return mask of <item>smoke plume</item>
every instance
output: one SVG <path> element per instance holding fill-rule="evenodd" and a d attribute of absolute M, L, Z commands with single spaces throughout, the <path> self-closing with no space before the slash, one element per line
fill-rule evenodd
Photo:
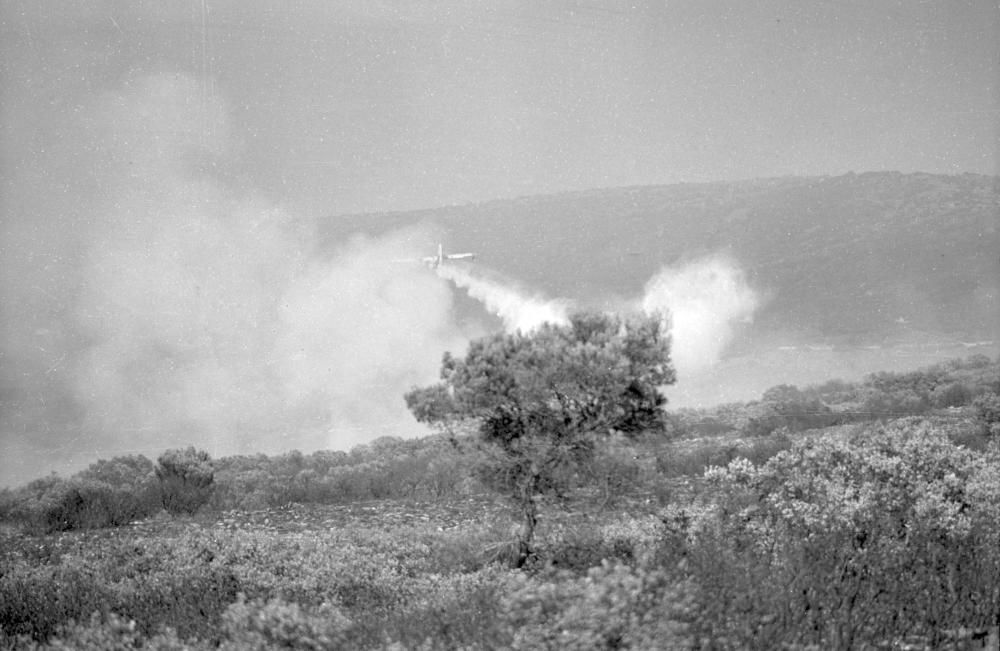
<path fill-rule="evenodd" d="M 407 436 L 424 431 L 407 412 L 401 397 L 410 387 L 435 381 L 443 350 L 462 351 L 470 335 L 456 324 L 450 280 L 500 318 L 508 331 L 529 331 L 544 322 L 565 323 L 569 302 L 540 297 L 484 271 L 444 264 L 435 275 L 419 265 L 392 264 L 392 260 L 431 248 L 433 234 L 416 230 L 343 243 L 333 254 L 315 249 L 314 224 L 295 217 L 239 184 L 239 167 L 223 101 L 206 94 L 204 84 L 183 74 L 140 75 L 37 123 L 29 112 L 12 121 L 12 133 L 22 134 L 7 149 L 15 170 L 5 188 L 0 279 L 0 433 L 3 437 L 0 475 L 6 483 L 20 483 L 51 470 L 72 471 L 100 458 L 139 452 L 154 457 L 167 448 L 196 444 L 215 455 L 347 447 L 386 434 Z M 733 323 L 752 314 L 758 301 L 734 265 L 718 259 L 660 273 L 647 284 L 644 309 L 668 309 L 673 316 L 675 360 L 684 371 L 716 360 L 732 334 Z"/>
<path fill-rule="evenodd" d="M 470 296 L 482 303 L 486 309 L 500 318 L 508 332 L 528 332 L 545 323 L 562 324 L 567 322 L 568 301 L 548 299 L 536 295 L 532 296 L 516 288 L 512 283 L 488 279 L 471 273 L 454 265 L 441 265 L 437 271 L 440 276 L 452 281 L 457 286 L 466 290 Z"/>
<path fill-rule="evenodd" d="M 280 307 L 279 332 L 272 360 L 282 386 L 286 405 L 296 408 L 315 403 L 329 425 L 329 441 L 340 447 L 363 442 L 381 435 L 411 435 L 424 431 L 406 410 L 402 395 L 415 385 L 432 383 L 437 377 L 442 351 L 463 349 L 467 340 L 452 322 L 452 294 L 447 285 L 421 267 L 408 267 L 387 262 L 408 252 L 427 248 L 427 238 L 404 233 L 373 241 L 357 238 L 341 250 L 332 262 L 315 263 L 286 291 Z"/>
<path fill-rule="evenodd" d="M 721 256 L 714 256 L 695 261 L 679 267 L 664 268 L 647 282 L 642 300 L 642 308 L 646 313 L 659 312 L 669 314 L 672 326 L 672 358 L 680 376 L 701 371 L 716 363 L 728 345 L 732 342 L 737 323 L 750 321 L 761 302 L 759 296 L 747 283 L 741 270 L 732 260 Z"/>
<path fill-rule="evenodd" d="M 154 457 L 168 447 L 196 445 L 217 454 L 345 447 L 386 434 L 405 435 L 424 431 L 407 412 L 401 396 L 410 387 L 435 380 L 442 351 L 462 349 L 466 337 L 454 324 L 449 286 L 424 269 L 391 264 L 390 260 L 430 246 L 429 234 L 413 230 L 374 240 L 356 239 L 331 255 L 314 249 L 313 228 L 234 182 L 235 159 L 224 105 L 186 75 L 138 76 L 78 107 L 43 155 L 23 150 L 3 223 L 3 240 L 11 254 L 2 258 L 2 394 L 0 474 L 7 483 L 21 482 L 53 469 L 74 470 L 98 458 L 137 452 Z"/>

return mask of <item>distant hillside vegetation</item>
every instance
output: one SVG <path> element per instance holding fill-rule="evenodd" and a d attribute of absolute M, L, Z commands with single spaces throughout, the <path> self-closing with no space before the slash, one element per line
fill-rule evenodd
<path fill-rule="evenodd" d="M 605 189 L 401 213 L 330 217 L 322 226 L 322 246 L 330 247 L 356 231 L 377 234 L 420 223 L 433 224 L 442 231 L 447 248 L 478 251 L 479 262 L 549 294 L 588 303 L 639 296 L 646 281 L 664 265 L 682 263 L 710 253 L 726 252 L 741 264 L 753 285 L 772 296 L 753 324 L 754 339 L 782 330 L 816 341 L 851 343 L 894 341 L 929 335 L 971 339 L 994 338 L 1000 318 L 1000 242 L 996 231 L 1000 209 L 1000 178 L 977 175 L 952 176 L 879 172 L 839 176 Z"/>

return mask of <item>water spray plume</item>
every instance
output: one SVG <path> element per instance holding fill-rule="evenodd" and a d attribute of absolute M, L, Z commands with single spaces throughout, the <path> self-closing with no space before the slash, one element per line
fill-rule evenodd
<path fill-rule="evenodd" d="M 545 323 L 564 324 L 568 322 L 566 302 L 542 298 L 537 296 L 528 296 L 511 286 L 495 281 L 475 276 L 465 270 L 453 265 L 441 265 L 437 270 L 438 275 L 451 281 L 457 286 L 466 290 L 471 297 L 479 301 L 491 312 L 500 318 L 508 332 L 522 331 L 527 333 Z"/>
<path fill-rule="evenodd" d="M 672 355 L 675 366 L 681 375 L 702 371 L 716 363 L 733 339 L 736 324 L 751 320 L 761 301 L 758 295 L 747 283 L 743 273 L 734 261 L 722 256 L 712 256 L 678 267 L 664 268 L 647 282 L 641 307 L 646 313 L 659 312 L 671 315 Z"/>

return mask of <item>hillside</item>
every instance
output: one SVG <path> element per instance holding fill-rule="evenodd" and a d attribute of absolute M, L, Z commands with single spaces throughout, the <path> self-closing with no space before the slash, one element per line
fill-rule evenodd
<path fill-rule="evenodd" d="M 533 470 L 554 479 L 535 494 L 537 525 L 527 557 L 516 494 L 481 471 L 499 461 L 490 444 L 459 431 L 416 439 L 384 437 L 345 452 L 239 455 L 214 460 L 194 449 L 173 451 L 155 463 L 139 454 L 102 460 L 66 480 L 54 474 L 0 494 L 0 648 L 65 649 L 145 648 L 226 649 L 298 648 L 384 650 L 408 648 L 519 649 L 554 648 L 997 648 L 1000 458 L 998 454 L 1000 363 L 978 355 L 903 374 L 882 373 L 857 386 L 835 381 L 811 387 L 776 386 L 759 402 L 674 414 L 667 435 L 596 436 L 589 453 L 557 470 Z M 180 468 L 206 482 L 169 481 Z"/>
<path fill-rule="evenodd" d="M 740 182 L 620 188 L 531 197 L 413 212 L 341 216 L 323 222 L 320 245 L 328 248 L 355 231 L 376 235 L 419 223 L 439 230 L 447 248 L 477 251 L 480 264 L 554 297 L 566 297 L 583 304 L 601 304 L 639 295 L 648 279 L 665 265 L 675 265 L 721 251 L 732 257 L 744 270 L 751 285 L 769 299 L 744 334 L 741 349 L 791 341 L 841 345 L 884 344 L 932 340 L 995 340 L 1000 316 L 1000 267 L 997 225 L 1000 206 L 998 178 L 968 174 L 957 176 L 879 172 L 831 177 L 787 178 Z"/>

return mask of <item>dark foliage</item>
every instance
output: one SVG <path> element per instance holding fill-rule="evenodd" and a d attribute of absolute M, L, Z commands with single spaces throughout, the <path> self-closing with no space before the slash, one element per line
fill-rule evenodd
<path fill-rule="evenodd" d="M 5 492 L 3 498 L 5 518 L 21 523 L 30 530 L 41 533 L 87 529 L 124 525 L 147 516 L 159 509 L 159 495 L 153 472 L 153 464 L 144 456 L 128 456 L 99 461 L 67 480 L 54 475 L 33 481 L 17 490 Z"/>
<path fill-rule="evenodd" d="M 211 459 L 207 452 L 196 450 L 193 446 L 183 450 L 168 450 L 159 457 L 155 471 L 156 476 L 159 481 L 162 504 L 167 511 L 174 514 L 192 514 L 209 501 L 214 487 L 214 470 Z"/>

